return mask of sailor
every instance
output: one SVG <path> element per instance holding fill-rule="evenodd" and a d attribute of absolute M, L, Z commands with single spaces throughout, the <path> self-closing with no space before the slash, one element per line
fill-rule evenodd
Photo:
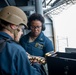
<path fill-rule="evenodd" d="M 32 55 L 44 57 L 46 53 L 54 50 L 54 47 L 51 40 L 47 37 L 46 37 L 42 31 L 46 30 L 45 29 L 44 21 L 44 17 L 40 14 L 34 13 L 31 15 L 30 16 L 28 19 L 28 24 L 27 22 L 28 27 L 29 28 L 27 29 L 32 31 L 30 32 L 26 35 L 25 35 L 20 39 L 20 43 L 28 53 Z"/>
<path fill-rule="evenodd" d="M 8 39 L 11 41 L 6 41 L 6 43 L 4 47 L 3 49 L 2 47 L 2 51 L 0 48 L 0 75 L 42 75 L 41 73 L 41 69 L 39 64 L 37 63 L 32 63 L 32 65 L 31 65 L 26 53 L 26 52 L 19 44 L 14 41 L 20 31 L 21 28 L 22 30 L 23 26 L 26 27 L 27 27 L 27 19 L 26 15 L 20 8 L 13 6 L 6 6 L 8 7 L 4 7 L 0 12 L 0 41 L 4 39 L 4 40 Z"/>

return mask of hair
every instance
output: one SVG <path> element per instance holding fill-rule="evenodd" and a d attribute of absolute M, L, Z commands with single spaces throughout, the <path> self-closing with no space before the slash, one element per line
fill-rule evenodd
<path fill-rule="evenodd" d="M 0 31 L 1 31 L 6 28 L 4 26 L 8 26 L 11 23 L 7 22 L 1 19 L 0 19 Z M 4 24 L 2 25 L 2 24 Z M 3 25 L 5 25 L 3 26 Z"/>
<path fill-rule="evenodd" d="M 44 32 L 45 28 L 44 22 L 45 22 L 44 18 L 41 14 L 33 13 L 28 19 L 28 24 L 27 22 L 28 28 L 28 30 L 30 30 L 31 22 L 35 20 L 39 20 L 42 24 L 42 29 Z"/>

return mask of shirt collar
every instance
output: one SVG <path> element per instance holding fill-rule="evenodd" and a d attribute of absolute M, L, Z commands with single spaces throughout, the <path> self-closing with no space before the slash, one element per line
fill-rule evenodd
<path fill-rule="evenodd" d="M 13 38 L 11 36 L 4 32 L 0 32 L 0 37 L 9 39 L 13 40 Z"/>

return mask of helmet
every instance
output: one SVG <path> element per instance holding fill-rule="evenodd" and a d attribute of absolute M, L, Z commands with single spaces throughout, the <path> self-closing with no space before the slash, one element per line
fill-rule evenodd
<path fill-rule="evenodd" d="M 18 25 L 22 24 L 26 26 L 27 27 L 26 23 L 27 25 L 27 19 L 26 15 L 20 8 L 13 6 L 8 6 L 4 8 L 0 11 L 0 19 L 1 19 L 13 24 Z"/>

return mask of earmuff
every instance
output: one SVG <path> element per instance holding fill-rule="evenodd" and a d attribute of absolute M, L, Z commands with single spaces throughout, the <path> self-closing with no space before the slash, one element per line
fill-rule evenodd
<path fill-rule="evenodd" d="M 45 24 L 42 24 L 42 31 L 44 31 L 46 29 Z"/>

